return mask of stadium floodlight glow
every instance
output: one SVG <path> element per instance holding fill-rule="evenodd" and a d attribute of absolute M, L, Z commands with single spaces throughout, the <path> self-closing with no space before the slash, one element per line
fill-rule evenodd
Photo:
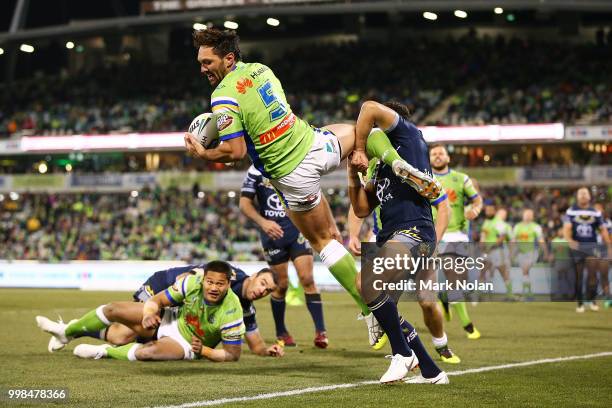
<path fill-rule="evenodd" d="M 504 10 L 502 7 L 495 7 L 494 9 L 494 13 L 500 15 L 498 14 L 503 14 Z"/>
<path fill-rule="evenodd" d="M 436 14 L 432 12 L 424 12 L 423 15 L 424 18 L 430 20 L 437 20 L 438 17 L 437 14 Z"/>
<path fill-rule="evenodd" d="M 3 194 L 0 194 L 0 202 L 4 201 L 5 198 Z"/>
<path fill-rule="evenodd" d="M 269 25 L 275 27 L 279 26 L 280 22 L 278 19 L 269 17 L 266 21 L 266 23 Z"/>
<path fill-rule="evenodd" d="M 462 19 L 467 18 L 468 15 L 467 12 L 466 12 L 462 10 L 455 10 L 454 13 L 455 16 Z"/>
<path fill-rule="evenodd" d="M 130 194 L 131 197 L 134 198 L 138 197 L 138 193 L 139 195 L 138 191 L 134 190 L 132 190 Z"/>
<path fill-rule="evenodd" d="M 207 25 L 200 23 L 194 23 L 193 25 L 193 29 L 197 31 L 207 30 L 206 29 L 208 28 Z"/>
<path fill-rule="evenodd" d="M 511 13 L 509 14 L 507 14 L 506 19 L 509 22 L 514 22 L 515 20 L 515 15 Z"/>
<path fill-rule="evenodd" d="M 199 191 L 197 195 L 198 198 L 203 199 L 205 197 L 205 193 L 203 191 Z"/>
<path fill-rule="evenodd" d="M 229 191 L 228 193 L 228 197 L 231 198 L 235 198 L 236 194 L 235 191 Z"/>
<path fill-rule="evenodd" d="M 65 45 L 67 49 L 73 49 L 75 46 L 74 42 L 70 41 L 67 41 Z"/>
<path fill-rule="evenodd" d="M 0 55 L 4 54 L 4 49 L 2 48 L 0 48 Z"/>
<path fill-rule="evenodd" d="M 23 52 L 29 53 L 33 53 L 35 49 L 34 48 L 32 45 L 26 44 L 21 44 L 20 46 L 20 50 Z"/>
<path fill-rule="evenodd" d="M 66 172 L 71 172 L 73 168 L 71 164 L 69 163 L 65 165 L 65 168 Z"/>
<path fill-rule="evenodd" d="M 19 194 L 16 192 L 10 192 L 9 196 L 11 200 L 16 201 L 19 199 Z"/>
<path fill-rule="evenodd" d="M 38 169 L 39 173 L 44 174 L 47 172 L 48 168 L 47 164 L 44 162 L 43 162 L 38 165 Z"/>
<path fill-rule="evenodd" d="M 234 30 L 238 29 L 239 25 L 237 22 L 231 21 L 230 22 L 229 20 L 224 22 L 224 27 L 230 29 Z"/>

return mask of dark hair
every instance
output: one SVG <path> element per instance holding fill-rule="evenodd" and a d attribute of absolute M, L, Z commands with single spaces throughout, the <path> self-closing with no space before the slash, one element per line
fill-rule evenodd
<path fill-rule="evenodd" d="M 210 271 L 219 273 L 223 273 L 226 276 L 228 281 L 230 281 L 233 275 L 233 271 L 231 265 L 224 261 L 218 260 L 208 262 L 204 270 L 204 276 Z"/>
<path fill-rule="evenodd" d="M 428 149 L 433 150 L 435 148 L 441 147 L 445 149 L 445 151 L 447 150 L 445 145 L 441 143 L 437 142 L 438 143 L 434 143 L 428 147 L 430 148 Z"/>
<path fill-rule="evenodd" d="M 212 47 L 215 54 L 222 58 L 228 54 L 233 53 L 236 61 L 241 61 L 241 54 L 239 46 L 239 38 L 235 31 L 220 30 L 214 28 L 210 28 L 205 30 L 195 30 L 192 35 L 193 39 L 194 48 L 205 47 Z"/>
<path fill-rule="evenodd" d="M 255 275 L 256 277 L 262 275 L 260 274 L 269 273 L 272 275 L 272 279 L 275 285 L 278 285 L 278 279 L 276 274 L 272 269 L 265 267 L 257 272 Z"/>
<path fill-rule="evenodd" d="M 397 113 L 403 118 L 406 119 L 410 119 L 411 115 L 409 108 L 405 105 L 397 101 L 393 100 L 384 103 L 383 105 L 393 110 Z"/>

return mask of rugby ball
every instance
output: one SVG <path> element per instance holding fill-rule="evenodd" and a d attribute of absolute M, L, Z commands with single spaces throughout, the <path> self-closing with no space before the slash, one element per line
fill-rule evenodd
<path fill-rule="evenodd" d="M 219 136 L 215 116 L 211 113 L 207 112 L 199 115 L 192 121 L 187 132 L 194 135 L 198 142 L 206 149 L 218 146 L 219 142 Z"/>

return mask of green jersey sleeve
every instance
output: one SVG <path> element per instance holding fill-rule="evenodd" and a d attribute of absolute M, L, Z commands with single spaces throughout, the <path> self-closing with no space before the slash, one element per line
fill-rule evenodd
<path fill-rule="evenodd" d="M 474 186 L 470 177 L 466 174 L 464 174 L 464 190 L 463 188 L 465 198 L 469 199 L 467 200 L 472 200 L 478 196 L 478 193 Z"/>
<path fill-rule="evenodd" d="M 198 277 L 194 275 L 189 275 L 178 279 L 175 282 L 171 287 L 167 288 L 165 292 L 166 296 L 174 306 L 183 304 L 187 294 L 196 289 L 200 284 Z"/>
<path fill-rule="evenodd" d="M 223 344 L 234 344 L 238 345 L 242 343 L 242 337 L 244 334 L 246 329 L 243 320 L 243 313 L 239 298 L 229 289 L 227 297 L 224 301 L 223 309 L 219 324 L 221 340 Z"/>

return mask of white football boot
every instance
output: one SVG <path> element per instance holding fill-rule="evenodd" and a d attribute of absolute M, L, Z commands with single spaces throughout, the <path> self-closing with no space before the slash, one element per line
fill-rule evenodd
<path fill-rule="evenodd" d="M 366 316 L 360 313 L 357 320 L 365 320 L 367 326 L 368 332 L 368 338 L 370 346 L 376 350 L 378 350 L 384 346 L 387 341 L 387 337 L 382 328 L 373 314 L 374 313 L 370 313 Z"/>
<path fill-rule="evenodd" d="M 440 183 L 433 175 L 425 173 L 417 169 L 403 160 L 395 160 L 392 164 L 392 169 L 395 175 L 413 188 L 422 196 L 431 200 L 438 197 L 442 188 Z"/>
<path fill-rule="evenodd" d="M 430 378 L 426 378 L 421 375 L 418 375 L 405 380 L 404 382 L 408 384 L 434 384 L 436 385 L 449 384 L 449 379 L 447 374 L 442 370 L 436 377 Z"/>
<path fill-rule="evenodd" d="M 66 345 L 66 343 L 62 343 L 55 335 L 52 335 L 49 341 L 48 346 L 48 351 L 51 353 L 62 350 Z M 69 322 L 65 325 L 67 326 L 77 321 L 77 319 L 74 319 Z M 64 323 L 60 317 L 57 323 L 58 323 L 63 325 Z"/>
<path fill-rule="evenodd" d="M 75 347 L 73 354 L 81 358 L 90 359 L 99 359 L 107 357 L 107 349 L 112 346 L 108 344 L 96 345 L 84 344 L 80 344 Z"/>
<path fill-rule="evenodd" d="M 64 347 L 58 348 L 60 344 L 64 346 L 70 342 L 71 338 L 65 335 L 65 330 L 68 325 L 64 323 L 61 319 L 57 322 L 55 322 L 43 316 L 36 316 L 36 321 L 39 328 L 48 333 L 52 335 L 56 339 L 52 341 L 54 350 L 51 349 L 52 343 L 51 341 L 49 342 L 48 349 L 51 352 L 55 351 Z"/>
<path fill-rule="evenodd" d="M 391 358 L 391 362 L 389 367 L 385 374 L 379 379 L 380 383 L 389 383 L 396 382 L 402 380 L 407 376 L 409 372 L 413 370 L 417 367 L 419 363 L 414 351 L 411 356 L 407 357 L 403 356 L 399 354 L 391 355 L 386 356 L 386 358 Z"/>

